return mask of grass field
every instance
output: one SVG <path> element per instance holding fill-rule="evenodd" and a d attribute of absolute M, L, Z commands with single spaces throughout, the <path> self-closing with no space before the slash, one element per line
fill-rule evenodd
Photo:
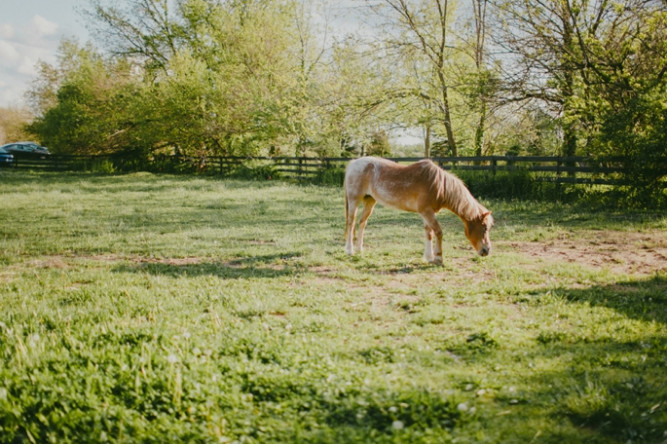
<path fill-rule="evenodd" d="M 552 203 L 481 201 L 495 213 L 492 256 L 477 258 L 464 236 L 462 223 L 450 212 L 439 216 L 445 232 L 443 268 L 422 263 L 423 233 L 419 216 L 379 207 L 369 221 L 364 255 L 349 257 L 343 253 L 343 197 L 341 189 L 270 182 L 247 182 L 145 174 L 107 176 L 0 171 L 0 442 L 192 442 L 597 443 L 664 442 L 667 438 L 667 216 L 655 213 L 623 213 Z"/>

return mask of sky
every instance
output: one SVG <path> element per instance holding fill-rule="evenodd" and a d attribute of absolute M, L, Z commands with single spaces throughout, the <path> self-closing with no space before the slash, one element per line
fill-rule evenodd
<path fill-rule="evenodd" d="M 89 35 L 84 25 L 82 16 L 77 12 L 87 5 L 86 0 L 0 0 L 0 107 L 20 107 L 25 105 L 25 95 L 36 75 L 36 66 L 40 60 L 54 65 L 59 44 L 64 37 L 78 39 L 81 44 L 89 41 Z"/>

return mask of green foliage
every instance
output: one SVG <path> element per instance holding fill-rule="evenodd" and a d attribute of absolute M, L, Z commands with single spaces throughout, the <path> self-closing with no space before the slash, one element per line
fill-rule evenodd
<path fill-rule="evenodd" d="M 33 115 L 27 108 L 9 107 L 0 107 L 0 145 L 11 142 L 27 140 L 32 140 L 33 138 L 31 134 L 27 132 L 26 125 L 33 119 Z"/>
<path fill-rule="evenodd" d="M 508 0 L 498 3 L 506 20 L 504 40 L 512 49 L 516 59 L 509 58 L 511 64 L 519 63 L 526 70 L 536 69 L 532 76 L 547 77 L 548 88 L 529 87 L 520 79 L 515 91 L 518 97 L 537 98 L 556 107 L 562 117 L 555 119 L 563 133 L 561 154 L 566 155 L 582 154 L 602 158 L 606 156 L 628 156 L 643 166 L 629 167 L 626 176 L 636 190 L 645 189 L 646 204 L 653 199 L 659 198 L 663 188 L 664 165 L 667 154 L 665 140 L 665 100 L 667 96 L 667 80 L 664 69 L 667 58 L 667 48 L 664 43 L 667 35 L 667 13 L 662 2 L 626 0 L 621 2 L 580 3 L 570 0 L 531 5 L 523 1 Z"/>
<path fill-rule="evenodd" d="M 373 43 L 352 38 L 330 40 L 321 19 L 336 2 L 240 1 L 186 0 L 172 5 L 166 0 L 123 0 L 117 7 L 101 0 L 93 0 L 87 15 L 94 33 L 102 36 L 111 57 L 90 46 L 64 39 L 55 65 L 40 63 L 38 77 L 29 95 L 37 117 L 28 130 L 56 153 L 107 154 L 131 151 L 137 165 L 160 153 L 188 156 L 223 155 L 292 155 L 337 156 L 353 153 L 389 154 L 388 129 L 428 127 L 434 140 L 433 153 L 466 154 L 514 152 L 518 154 L 582 154 L 602 158 L 624 154 L 634 160 L 627 173 L 633 198 L 645 198 L 644 205 L 664 196 L 665 125 L 667 13 L 658 1 L 601 2 L 583 7 L 571 0 L 533 5 L 523 0 L 505 0 L 492 4 L 475 0 L 473 9 L 446 2 L 446 9 L 427 1 L 403 2 L 381 1 L 368 6 L 384 26 L 369 33 L 378 38 Z M 484 42 L 499 41 L 512 52 L 501 60 L 494 60 Z M 506 27 L 502 35 L 490 35 L 500 28 L 486 26 L 491 13 Z"/>
<path fill-rule="evenodd" d="M 97 173 L 108 174 L 112 174 L 116 172 L 116 168 L 114 164 L 111 160 L 107 159 L 103 159 L 94 163 L 92 166 L 91 171 Z"/>
<path fill-rule="evenodd" d="M 336 186 L 342 186 L 344 182 L 345 174 L 345 167 L 336 167 L 334 168 L 324 168 L 319 170 L 313 179 L 313 183 L 321 185 Z"/>
<path fill-rule="evenodd" d="M 655 210 L 667 208 L 667 191 L 661 181 L 654 176 L 649 180 L 642 182 L 633 182 L 629 185 L 605 186 L 578 185 L 565 183 L 559 183 L 542 180 L 533 173 L 520 169 L 510 171 L 499 171 L 494 174 L 484 171 L 458 170 L 453 171 L 458 177 L 462 179 L 473 195 L 483 198 L 514 200 L 571 202 L 596 208 L 625 208 Z M 643 168 L 642 173 L 637 173 L 637 177 L 650 175 L 660 163 L 648 163 L 638 162 L 634 164 L 637 169 Z M 633 169 L 629 169 L 623 176 L 630 176 Z"/>
<path fill-rule="evenodd" d="M 514 199 L 529 199 L 548 200 L 561 198 L 560 191 L 557 185 L 553 183 L 543 182 L 536 180 L 530 172 L 522 169 L 518 169 L 513 171 L 499 171 L 494 174 L 484 171 L 456 170 L 452 171 L 463 180 L 466 185 L 475 196 L 481 196 L 485 198 Z"/>
<path fill-rule="evenodd" d="M 230 176 L 231 177 L 236 179 L 251 180 L 276 180 L 280 178 L 280 173 L 271 165 L 254 165 L 242 164 L 234 169 Z"/>
<path fill-rule="evenodd" d="M 378 131 L 373 134 L 366 154 L 368 155 L 384 157 L 388 157 L 391 155 L 388 134 L 384 131 Z"/>

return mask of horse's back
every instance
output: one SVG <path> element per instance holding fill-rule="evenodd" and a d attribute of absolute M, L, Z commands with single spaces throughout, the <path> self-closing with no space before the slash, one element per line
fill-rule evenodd
<path fill-rule="evenodd" d="M 365 156 L 351 161 L 346 168 L 345 181 L 345 188 L 352 192 L 361 192 L 367 194 L 371 193 L 369 187 L 381 177 L 385 171 L 400 167 L 397 163 L 386 159 L 369 156 Z"/>
<path fill-rule="evenodd" d="M 423 171 L 433 163 L 427 160 L 408 165 L 401 165 L 386 159 L 374 157 L 362 157 L 349 163 L 346 173 L 345 186 L 347 195 L 354 200 L 367 195 L 386 205 L 409 211 L 418 211 L 421 206 L 426 188 L 423 179 Z"/>
<path fill-rule="evenodd" d="M 397 167 L 398 164 L 387 159 L 369 156 L 362 157 L 352 160 L 348 165 L 346 171 L 346 176 L 354 176 L 362 174 L 365 171 L 380 169 L 385 168 Z"/>

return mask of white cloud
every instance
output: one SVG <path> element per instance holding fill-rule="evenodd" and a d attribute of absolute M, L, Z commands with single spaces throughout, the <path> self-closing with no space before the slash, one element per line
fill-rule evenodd
<path fill-rule="evenodd" d="M 0 107 L 11 106 L 19 106 L 25 103 L 24 101 L 25 89 L 19 85 L 21 85 L 20 79 L 11 74 L 7 75 L 0 69 L 0 74 L 3 80 L 0 83 Z"/>
<path fill-rule="evenodd" d="M 40 58 L 36 58 L 29 56 L 23 56 L 20 63 L 15 70 L 20 74 L 26 75 L 31 77 L 36 75 L 37 73 L 36 65 L 39 59 Z"/>
<path fill-rule="evenodd" d="M 0 40 L 0 66 L 13 66 L 19 59 L 19 53 L 15 45 L 8 41 L 4 40 Z"/>
<path fill-rule="evenodd" d="M 5 23 L 1 23 L 0 26 L 0 39 L 10 39 L 14 37 L 15 32 L 14 28 L 11 24 Z"/>
<path fill-rule="evenodd" d="M 40 59 L 49 63 L 54 63 L 59 37 L 59 25 L 39 15 L 34 15 L 30 21 L 21 27 L 17 23 L 9 24 L 0 24 L 0 75 L 4 80 L 0 85 L 0 106 L 6 103 L 18 103 L 22 101 L 23 94 L 37 73 L 36 66 Z"/>
<path fill-rule="evenodd" d="M 59 25 L 44 18 L 36 14 L 32 19 L 30 23 L 30 27 L 40 36 L 46 37 L 49 36 L 56 35 Z"/>

